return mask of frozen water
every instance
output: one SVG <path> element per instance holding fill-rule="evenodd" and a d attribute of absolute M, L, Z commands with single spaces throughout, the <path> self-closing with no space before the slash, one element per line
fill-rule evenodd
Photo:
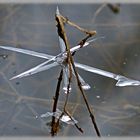
<path fill-rule="evenodd" d="M 60 118 L 60 120 L 65 123 L 68 124 L 73 125 L 79 122 L 72 117 L 72 119 L 67 115 L 63 115 L 61 118 L 59 117 L 61 116 L 62 112 L 58 109 L 57 108 L 56 112 L 52 113 L 54 112 L 48 112 L 44 114 L 42 114 L 38 117 L 43 118 L 47 118 L 51 116 L 53 116 L 57 118 L 58 119 Z M 37 116 L 36 118 L 38 118 Z"/>
<path fill-rule="evenodd" d="M 118 80 L 118 83 L 117 81 L 116 86 L 121 86 L 119 87 L 128 86 L 136 86 L 140 85 L 140 81 L 134 80 L 129 78 L 123 77 L 125 76 L 118 75 L 117 78 L 114 79 Z"/>
<path fill-rule="evenodd" d="M 126 76 L 119 75 L 106 71 L 92 67 L 88 66 L 83 64 L 75 63 L 75 66 L 86 71 L 87 71 L 101 75 L 107 77 L 117 80 L 116 86 L 121 86 L 119 87 L 128 86 L 136 86 L 140 85 L 140 81 L 131 79 L 129 78 L 124 77 Z"/>

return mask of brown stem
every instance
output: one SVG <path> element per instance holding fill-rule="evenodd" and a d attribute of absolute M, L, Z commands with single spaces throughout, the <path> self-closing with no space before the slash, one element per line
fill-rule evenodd
<path fill-rule="evenodd" d="M 60 88 L 63 75 L 63 70 L 61 70 L 58 80 L 57 86 L 54 98 L 53 111 L 52 110 L 53 113 L 56 112 L 58 101 Z M 52 116 L 52 120 L 51 125 L 52 126 L 51 129 L 51 136 L 55 136 L 56 132 L 57 134 L 57 128 L 58 130 L 59 123 L 55 123 L 55 116 Z"/>
<path fill-rule="evenodd" d="M 81 133 L 85 132 L 81 129 L 83 128 L 80 128 L 75 122 L 74 124 L 75 126 Z M 68 113 L 65 109 L 64 111 L 70 118 L 74 123 L 73 117 L 72 119 L 72 116 L 69 114 L 71 113 Z"/>
<path fill-rule="evenodd" d="M 96 124 L 95 118 L 94 115 L 93 115 L 89 105 L 86 97 L 82 88 L 81 83 L 79 79 L 79 77 L 76 70 L 72 56 L 70 52 L 70 49 L 68 41 L 64 27 L 64 23 L 67 23 L 77 28 L 81 31 L 84 32 L 89 35 L 92 36 L 96 34 L 96 31 L 88 31 L 71 22 L 67 19 L 62 16 L 59 15 L 58 17 L 56 14 L 56 19 L 57 23 L 58 31 L 59 36 L 62 38 L 66 46 L 67 54 L 69 69 L 70 77 L 71 79 L 72 74 L 71 63 L 74 70 L 76 77 L 78 86 L 84 99 L 86 105 L 88 110 L 93 124 L 97 134 L 100 137 L 101 136 L 98 128 Z M 72 80 L 68 81 L 71 82 L 71 81 Z"/>
<path fill-rule="evenodd" d="M 95 118 L 88 103 L 87 99 L 82 88 L 81 83 L 79 79 L 79 77 L 74 64 L 73 61 L 73 59 L 71 59 L 72 63 L 72 66 L 74 70 L 76 77 L 78 86 L 82 95 L 88 110 L 93 124 L 97 135 L 98 136 L 100 137 L 101 135 L 96 123 Z"/>
<path fill-rule="evenodd" d="M 66 107 L 68 102 L 69 94 L 70 94 L 69 91 L 71 79 L 69 77 L 69 83 L 67 87 L 67 92 L 68 90 L 66 97 L 64 105 L 63 112 L 64 112 L 69 116 L 72 121 L 74 121 L 71 115 L 70 114 L 69 112 L 68 114 Z M 74 124 L 78 130 L 82 133 L 83 133 L 83 130 L 76 124 Z"/>
<path fill-rule="evenodd" d="M 79 26 L 73 22 L 72 22 L 67 18 L 66 18 L 61 15 L 61 17 L 63 20 L 63 22 L 68 24 L 76 28 L 85 33 L 89 35 L 93 35 L 92 36 L 96 34 L 96 31 L 90 31 L 83 28 Z"/>

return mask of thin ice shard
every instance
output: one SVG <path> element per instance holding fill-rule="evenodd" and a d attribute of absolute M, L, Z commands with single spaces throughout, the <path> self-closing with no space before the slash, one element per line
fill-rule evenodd
<path fill-rule="evenodd" d="M 91 88 L 89 84 L 85 82 L 83 78 L 78 74 L 80 82 L 81 82 L 82 89 L 87 90 L 89 90 Z"/>
<path fill-rule="evenodd" d="M 39 72 L 47 70 L 52 68 L 59 65 L 57 64 L 59 63 L 54 62 L 54 63 L 49 64 L 42 67 L 36 68 L 38 69 L 33 68 L 22 73 L 18 75 L 11 78 L 10 80 L 16 79 L 17 78 L 21 78 L 33 75 L 34 74 L 39 73 Z"/>
<path fill-rule="evenodd" d="M 58 108 L 56 111 L 57 112 L 48 112 L 44 114 L 41 114 L 39 117 L 41 118 L 47 118 L 53 116 L 58 119 L 59 119 L 62 113 Z M 71 125 L 77 124 L 79 122 L 72 117 L 72 120 L 68 115 L 63 115 L 60 120 L 65 123 Z M 36 117 L 37 118 L 38 118 L 38 116 Z"/>
<path fill-rule="evenodd" d="M 61 53 L 65 52 L 66 50 L 65 42 L 64 41 L 59 35 L 59 32 L 58 34 L 59 44 L 61 51 Z M 56 14 L 57 16 L 60 15 L 58 7 L 57 6 Z"/>
<path fill-rule="evenodd" d="M 18 75 L 11 78 L 10 80 L 17 79 L 15 78 L 20 78 L 32 75 L 37 73 L 43 71 L 47 70 L 55 66 L 60 65 L 58 63 L 58 59 L 56 63 L 52 62 L 54 63 L 47 65 L 45 65 L 52 61 L 56 61 L 57 56 L 53 56 L 52 58 L 34 67 Z"/>
<path fill-rule="evenodd" d="M 68 91 L 67 87 L 68 85 L 68 75 L 69 71 L 68 66 L 66 66 L 62 69 L 64 69 L 64 85 L 63 89 L 66 94 Z M 85 82 L 83 78 L 78 74 L 80 82 L 81 82 L 81 87 L 82 85 L 83 90 L 89 90 L 90 88 L 89 84 Z M 73 69 L 72 70 L 72 74 L 76 77 Z M 69 91 L 70 93 L 71 90 L 71 85 Z"/>
<path fill-rule="evenodd" d="M 104 38 L 104 36 L 100 36 L 102 37 L 97 37 L 84 43 L 84 45 L 83 46 L 79 45 L 76 46 L 70 49 L 71 54 L 72 53 L 77 51 L 81 48 L 83 48 L 89 45 L 90 43 L 102 38 Z"/>
<path fill-rule="evenodd" d="M 117 84 L 116 82 L 116 86 L 121 86 L 119 87 L 128 86 L 136 86 L 140 85 L 140 81 L 134 80 L 120 75 L 116 75 L 118 76 L 114 79 L 118 80 Z"/>
<path fill-rule="evenodd" d="M 33 56 L 41 58 L 50 59 L 54 56 L 46 54 L 33 51 L 24 49 L 11 47 L 7 46 L 0 46 L 0 48 L 7 50 L 8 50 L 21 53 Z"/>
<path fill-rule="evenodd" d="M 59 54 L 55 56 L 50 55 L 29 50 L 17 48 L 6 46 L 0 46 L 0 48 L 16 52 L 19 52 L 25 54 L 42 58 L 49 59 L 49 60 L 42 63 L 33 68 L 22 73 L 10 79 L 11 80 L 17 78 L 21 78 L 27 76 L 29 76 L 36 73 L 47 70 L 56 66 L 59 65 L 63 66 L 64 65 L 63 63 L 67 56 L 67 52 L 66 51 Z M 94 73 L 111 78 L 117 80 L 116 86 L 121 86 L 119 87 L 128 86 L 136 86 L 140 85 L 140 81 L 131 79 L 121 75 L 119 75 L 109 72 L 103 70 L 88 66 L 83 64 L 75 63 L 75 66 L 84 70 L 87 71 Z M 91 87 L 87 84 L 83 84 L 85 83 L 81 76 L 79 78 L 82 84 L 83 89 L 88 89 Z M 79 50 L 81 47 L 82 46 L 78 45 L 70 49 L 71 53 L 72 53 Z M 95 38 L 94 39 L 86 42 L 85 43 L 82 47 L 84 47 L 88 45 L 92 42 L 99 38 Z M 52 64 L 47 65 L 45 64 L 52 61 L 57 62 Z M 66 90 L 66 86 L 64 86 L 64 90 Z M 105 37 L 100 37 L 100 38 L 104 38 Z M 64 47 L 63 45 L 62 50 Z M 66 77 L 65 78 L 66 80 Z"/>
<path fill-rule="evenodd" d="M 60 48 L 62 53 L 66 51 L 65 43 L 64 42 L 62 38 L 60 36 L 59 38 L 59 42 Z"/>
<path fill-rule="evenodd" d="M 58 6 L 57 5 L 56 11 L 56 15 L 60 15 L 60 14 Z"/>
<path fill-rule="evenodd" d="M 65 94 L 66 93 L 67 95 L 68 91 L 69 89 L 69 92 L 71 92 L 72 88 L 71 89 L 71 84 L 69 88 L 68 90 L 69 79 L 69 72 L 68 65 L 67 65 L 63 67 L 64 75 L 63 74 L 64 78 L 64 84 L 63 89 Z"/>
<path fill-rule="evenodd" d="M 78 72 L 78 76 L 81 83 L 81 85 L 84 91 L 85 90 L 89 90 L 91 88 L 89 84 L 85 82 L 83 78 L 79 75 L 79 74 Z M 72 72 L 75 77 L 76 77 L 73 69 L 72 68 Z"/>
<path fill-rule="evenodd" d="M 15 78 L 20 78 L 32 75 L 41 71 L 47 70 L 49 68 L 46 66 L 44 66 L 46 64 L 52 61 L 56 61 L 59 65 L 61 65 L 66 57 L 66 51 L 55 56 L 45 54 L 32 51 L 29 50 L 16 48 L 12 47 L 4 46 L 0 46 L 0 48 L 13 51 L 18 52 L 25 54 L 26 54 L 42 58 L 49 59 L 49 60 L 42 63 L 33 68 L 30 69 L 18 75 L 11 78 L 10 80 L 17 79 Z M 80 46 L 80 45 L 73 47 L 71 51 L 72 52 L 79 50 Z M 90 45 L 89 44 L 87 41 L 84 46 Z M 91 42 L 95 40 L 93 40 L 88 41 Z M 46 67 L 44 69 L 43 66 Z M 41 69 L 41 70 L 39 69 L 40 67 Z"/>
<path fill-rule="evenodd" d="M 0 46 L 0 48 L 11 51 L 16 52 L 17 52 L 29 55 L 41 58 L 48 59 L 53 59 L 51 58 L 55 57 L 57 56 L 50 55 L 43 53 L 36 52 L 31 50 L 29 50 L 18 48 L 6 46 Z M 79 45 L 75 46 L 74 47 L 70 49 L 71 53 L 75 52 L 73 51 L 77 51 L 82 47 Z M 91 43 L 92 42 L 96 40 L 97 38 L 94 39 L 86 42 L 84 42 L 86 43 L 82 46 L 85 47 Z M 66 55 L 66 51 L 64 52 L 57 55 L 58 56 L 62 55 L 60 56 L 65 55 Z"/>
<path fill-rule="evenodd" d="M 75 63 L 75 66 L 86 71 L 87 71 L 101 75 L 107 77 L 117 80 L 116 86 L 122 86 L 120 87 L 127 86 L 136 86 L 140 85 L 140 81 L 134 80 L 121 75 L 119 75 L 106 71 L 92 67 L 88 66 L 83 64 Z"/>
<path fill-rule="evenodd" d="M 33 68 L 30 69 L 18 75 L 11 78 L 10 80 L 17 79 L 15 78 L 20 78 L 32 75 L 38 73 L 38 72 L 50 69 L 50 66 L 52 65 L 45 66 L 46 64 L 52 61 L 56 61 L 59 65 L 61 65 L 66 57 L 66 52 L 63 52 L 61 53 L 56 56 L 51 56 L 51 60 L 50 58 L 49 60 L 42 63 Z M 83 89 L 87 90 L 88 89 L 91 87 L 83 81 L 85 80 L 82 80 L 82 78 L 80 78 L 81 80 L 82 85 Z M 77 46 L 76 46 L 72 48 L 71 49 L 71 53 L 80 49 L 81 46 L 79 45 Z M 89 43 L 96 40 L 97 39 L 92 39 L 94 40 L 91 40 L 85 43 L 83 47 L 87 46 L 88 44 L 89 46 Z M 67 83 L 64 83 L 64 88 L 63 88 L 66 94 L 67 90 L 67 86 L 66 88 Z M 65 79 L 64 82 L 66 82 L 66 78 L 68 77 L 65 77 L 66 75 L 65 73 L 64 75 L 64 79 Z M 19 49 L 17 48 L 15 48 L 13 49 L 19 51 Z M 69 90 L 71 91 L 71 86 Z M 25 50 L 27 53 L 28 50 Z M 36 52 L 34 52 L 35 54 L 36 56 Z M 30 50 L 28 53 L 29 55 Z M 65 46 L 61 47 L 64 48 L 64 47 Z M 24 50 L 24 48 L 23 50 L 22 48 L 23 52 Z"/>

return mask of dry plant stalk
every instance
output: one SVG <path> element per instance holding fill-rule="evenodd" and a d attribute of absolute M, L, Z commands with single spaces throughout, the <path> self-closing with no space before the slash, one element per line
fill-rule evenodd
<path fill-rule="evenodd" d="M 63 115 L 65 113 L 72 119 L 71 115 L 68 112 L 66 108 L 68 102 L 69 94 L 70 85 L 72 78 L 72 69 L 73 69 L 76 76 L 76 78 L 77 84 L 79 88 L 86 105 L 88 111 L 90 115 L 91 120 L 96 132 L 97 136 L 99 136 L 100 138 L 101 135 L 96 123 L 95 118 L 93 114 L 90 106 L 83 90 L 79 78 L 77 71 L 75 67 L 74 62 L 72 55 L 74 55 L 74 53 L 72 54 L 71 55 L 69 43 L 67 37 L 64 26 L 65 22 L 66 23 L 74 27 L 75 27 L 82 32 L 84 32 L 86 35 L 86 37 L 79 42 L 81 43 L 79 43 L 81 46 L 82 47 L 88 38 L 89 38 L 96 34 L 96 31 L 89 31 L 85 29 L 80 27 L 74 23 L 70 21 L 66 18 L 61 15 L 57 15 L 57 13 L 55 17 L 56 21 L 56 25 L 58 30 L 58 34 L 64 42 L 66 47 L 67 55 L 67 62 L 69 70 L 69 82 L 67 88 L 67 92 L 65 102 L 63 107 L 63 111 L 56 123 L 55 121 L 55 117 L 53 115 L 52 120 L 52 126 L 51 135 L 54 136 L 57 132 L 59 125 L 59 121 L 60 119 Z M 54 113 L 56 110 L 58 101 L 60 86 L 62 78 L 62 69 L 59 77 L 56 92 L 54 100 L 53 111 Z M 79 131 L 83 133 L 83 131 L 76 123 L 75 125 L 76 127 Z"/>
<path fill-rule="evenodd" d="M 56 112 L 58 100 L 59 98 L 59 93 L 62 80 L 63 74 L 63 70 L 61 70 L 58 80 L 57 86 L 54 98 L 53 111 L 54 112 Z M 54 136 L 57 132 L 59 128 L 59 122 L 56 123 L 55 120 L 55 116 L 52 116 L 51 129 L 51 135 Z"/>

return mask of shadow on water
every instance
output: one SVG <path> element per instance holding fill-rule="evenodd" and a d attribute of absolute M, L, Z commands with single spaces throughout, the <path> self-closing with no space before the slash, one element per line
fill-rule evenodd
<path fill-rule="evenodd" d="M 58 74 L 60 70 L 58 67 L 26 78 L 9 81 L 10 78 L 42 62 L 44 60 L 29 56 L 4 50 L 0 50 L 0 124 L 0 136 L 10 135 L 14 136 L 25 135 L 39 136 L 50 135 L 49 118 L 46 120 L 37 118 L 35 117 L 52 110 L 52 101 L 56 87 Z M 105 39 L 98 40 L 88 47 L 80 50 L 74 57 L 77 62 L 115 73 L 123 75 L 130 78 L 140 80 L 139 72 L 140 66 L 140 51 L 139 47 L 140 43 L 139 20 L 140 5 L 131 5 L 121 4 L 120 11 L 118 14 L 114 14 L 108 7 L 104 7 L 102 11 L 94 18 L 95 12 L 100 5 L 92 4 L 94 5 L 76 5 L 59 5 L 62 14 L 79 25 L 89 29 L 95 29 L 97 32 L 97 36 L 105 36 Z M 91 87 L 90 91 L 86 91 L 87 98 L 94 110 L 96 117 L 97 123 L 103 136 L 139 136 L 140 123 L 140 105 L 139 101 L 140 97 L 139 93 L 140 87 L 116 87 L 114 80 L 91 73 L 86 72 L 78 69 L 78 72 L 83 76 L 84 80 L 88 82 Z M 56 32 L 54 15 L 55 13 L 56 5 L 45 4 L 35 5 L 31 4 L 25 5 L 16 5 L 11 4 L 7 5 L 0 5 L 0 44 L 27 49 L 54 55 L 59 54 L 58 40 Z M 82 98 L 74 80 L 72 86 L 73 87 L 68 106 L 69 112 L 71 112 L 80 126 L 84 130 L 84 134 L 82 134 L 72 125 L 68 125 L 61 122 L 60 132 L 57 135 L 64 136 L 95 136 L 93 127 Z M 80 39 L 83 38 L 83 34 L 73 28 L 66 26 L 69 39 L 71 46 L 75 46 Z M 59 108 L 61 109 L 64 103 L 65 95 L 62 90 L 60 97 Z"/>

